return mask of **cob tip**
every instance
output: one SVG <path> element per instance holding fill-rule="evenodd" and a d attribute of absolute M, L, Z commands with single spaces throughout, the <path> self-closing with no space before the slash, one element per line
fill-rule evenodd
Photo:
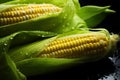
<path fill-rule="evenodd" d="M 118 40 L 119 42 L 120 40 L 120 35 L 112 33 L 110 36 L 111 44 L 112 44 L 112 48 L 117 47 Z"/>

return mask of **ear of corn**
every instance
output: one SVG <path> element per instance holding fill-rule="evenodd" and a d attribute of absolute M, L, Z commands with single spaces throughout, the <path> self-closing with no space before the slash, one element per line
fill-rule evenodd
<path fill-rule="evenodd" d="M 12 7 L 5 10 L 0 13 L 0 26 L 5 25 L 7 25 L 20 22 L 28 20 L 39 17 L 43 17 L 41 16 L 46 15 L 50 14 L 48 15 L 60 13 L 62 10 L 62 9 L 58 7 L 51 4 L 37 4 L 39 5 L 35 4 L 34 5 L 22 6 L 16 7 Z"/>
<path fill-rule="evenodd" d="M 78 35 L 71 37 L 60 39 L 58 39 L 50 43 L 43 51 L 39 56 L 40 57 L 45 57 L 60 58 L 77 58 L 85 56 L 91 56 L 95 55 L 100 56 L 102 55 L 103 56 L 109 51 L 109 47 L 110 41 L 109 43 L 109 38 L 107 38 L 106 34 L 100 33 L 87 33 L 79 35 Z"/>
<path fill-rule="evenodd" d="M 31 75 L 42 74 L 52 71 L 63 69 L 62 66 L 66 67 L 66 68 L 77 64 L 80 63 L 90 62 L 99 60 L 103 58 L 107 57 L 110 52 L 115 50 L 117 42 L 119 39 L 118 35 L 110 35 L 108 31 L 104 29 L 97 29 L 97 31 L 92 31 L 84 30 L 86 31 L 75 30 L 67 33 L 61 34 L 52 38 L 49 38 L 45 40 L 40 41 L 30 44 L 21 46 L 17 48 L 14 48 L 10 50 L 8 52 L 10 56 L 16 63 L 18 68 L 25 74 L 29 76 Z"/>
<path fill-rule="evenodd" d="M 98 57 L 103 57 L 108 54 L 108 53 L 111 49 L 111 40 L 108 35 L 106 31 L 106 33 L 98 32 L 85 32 L 87 33 L 77 34 L 73 36 L 72 35 L 65 37 L 61 37 L 52 42 L 40 53 L 39 57 L 57 58 L 83 58 L 87 59 L 84 57 L 90 57 L 91 59 L 96 57 L 100 58 Z M 115 43 L 116 45 L 116 42 Z"/>
<path fill-rule="evenodd" d="M 33 30 L 50 31 L 52 32 L 61 33 L 72 30 L 73 29 L 80 27 L 87 27 L 85 22 L 78 16 L 76 10 L 80 9 L 79 3 L 73 4 L 75 3 L 71 0 L 63 0 L 63 2 L 62 1 L 62 0 L 57 2 L 55 1 L 54 3 L 54 0 L 52 1 L 41 0 L 39 4 L 29 3 L 31 4 L 24 4 L 17 2 L 20 4 L 16 5 L 11 3 L 7 4 L 1 4 L 0 7 L 0 37 L 2 37 L 18 31 L 28 30 L 26 31 Z M 42 6 L 44 7 L 40 7 L 40 5 Z M 60 4 L 63 3 L 65 4 Z M 17 12 L 16 10 L 17 8 Z"/>
<path fill-rule="evenodd" d="M 40 41 L 33 42 L 27 43 L 22 44 L 17 47 L 10 47 L 12 44 L 13 43 L 19 39 L 20 39 L 20 43 L 25 41 L 26 43 L 27 39 L 30 39 L 30 34 L 32 39 L 34 36 L 35 35 L 40 37 L 40 33 L 36 34 L 29 32 L 28 33 L 22 32 L 16 33 L 2 39 L 0 39 L 0 46 L 0 51 L 8 53 L 11 58 L 16 64 L 18 69 L 23 73 L 29 76 L 29 75 L 33 75 L 47 73 L 47 72 L 57 70 L 69 67 L 75 65 L 79 63 L 83 63 L 87 62 L 96 61 L 108 56 L 109 52 L 113 51 L 115 50 L 118 39 L 119 38 L 118 35 L 110 35 L 108 31 L 104 29 L 97 29 L 97 31 L 93 30 L 89 31 L 90 30 L 76 30 L 66 33 L 60 34 L 56 36 L 49 38 L 49 36 L 45 37 L 46 36 L 41 35 Z M 23 36 L 24 34 L 27 36 L 29 35 L 29 37 L 27 37 Z M 3 46 L 3 50 L 1 50 L 2 49 L 1 46 Z M 66 66 L 64 67 L 62 68 L 62 66 Z M 1 44 L 2 42 L 3 44 L 3 45 Z M 7 45 L 6 43 L 7 40 Z M 6 47 L 6 51 L 5 49 Z M 21 36 L 21 39 L 20 37 Z M 22 38 L 23 37 L 23 40 Z M 42 38 L 44 39 L 41 39 Z M 59 62 L 61 63 L 58 63 Z"/>

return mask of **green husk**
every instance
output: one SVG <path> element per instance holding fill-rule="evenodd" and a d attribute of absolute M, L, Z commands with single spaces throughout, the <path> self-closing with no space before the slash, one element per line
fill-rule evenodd
<path fill-rule="evenodd" d="M 80 8 L 79 12 L 79 16 L 86 22 L 88 27 L 91 28 L 95 27 L 99 24 L 109 15 L 113 13 L 115 13 L 115 11 L 110 9 L 109 10 L 110 6 L 100 6 L 90 5 L 86 5 L 88 6 L 84 6 Z"/>
<path fill-rule="evenodd" d="M 73 66 L 75 66 L 79 64 L 81 62 L 76 59 L 64 59 L 60 58 L 62 59 L 50 58 L 30 58 L 32 59 L 27 59 L 17 62 L 16 64 L 18 68 L 21 72 L 27 76 L 32 76 L 36 75 L 47 74 L 52 72 L 61 71 L 59 70 L 64 70 Z"/>
<path fill-rule="evenodd" d="M 41 31 L 19 31 L 21 32 L 17 32 L 5 37 L 1 38 L 0 39 L 0 52 L 2 53 L 3 52 L 7 52 L 8 50 L 18 46 L 23 45 L 34 42 L 34 41 L 41 40 L 52 37 L 58 34 L 49 32 Z"/>
<path fill-rule="evenodd" d="M 17 68 L 16 65 L 6 53 L 1 53 L 0 56 L 0 79 L 3 80 L 26 80 L 25 74 L 24 76 Z"/>

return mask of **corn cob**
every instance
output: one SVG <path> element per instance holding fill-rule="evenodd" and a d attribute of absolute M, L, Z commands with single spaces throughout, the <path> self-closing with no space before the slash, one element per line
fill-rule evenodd
<path fill-rule="evenodd" d="M 23 6 L 8 8 L 8 9 L 1 12 L 0 13 L 0 26 L 5 25 L 6 25 L 19 22 L 31 19 L 38 17 L 40 17 L 44 15 L 53 14 L 55 14 L 61 12 L 61 8 L 58 7 L 54 5 L 50 4 L 41 4 L 37 5 L 39 4 L 33 4 L 35 5 L 32 4 L 27 6 Z"/>
<path fill-rule="evenodd" d="M 95 56 L 95 55 L 97 56 L 106 55 L 110 49 L 111 43 L 111 39 L 110 41 L 109 37 L 105 36 L 107 35 L 103 33 L 85 33 L 87 34 L 82 34 L 72 37 L 68 37 L 60 39 L 58 39 L 54 41 L 50 44 L 49 44 L 47 48 L 45 48 L 39 56 L 40 57 L 61 58 L 79 58 L 83 56 Z"/>

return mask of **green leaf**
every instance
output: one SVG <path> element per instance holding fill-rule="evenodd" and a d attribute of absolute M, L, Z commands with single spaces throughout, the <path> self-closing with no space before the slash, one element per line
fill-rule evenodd
<path fill-rule="evenodd" d="M 3 80 L 26 80 L 26 78 L 17 68 L 15 64 L 7 54 L 3 53 L 1 53 L 0 56 L 0 79 Z"/>
<path fill-rule="evenodd" d="M 21 46 L 27 44 L 32 43 L 39 40 L 42 41 L 43 40 L 51 37 L 57 35 L 57 34 L 49 32 L 41 31 L 20 31 L 22 32 L 17 32 L 8 36 L 1 38 L 0 39 L 0 51 L 1 53 L 6 52 L 8 53 L 9 50 L 18 46 Z M 33 48 L 34 44 L 31 48 L 28 49 L 31 50 L 35 51 L 36 50 L 34 46 Z M 37 45 L 42 47 L 41 48 L 42 50 L 43 46 L 41 45 Z M 20 56 L 26 55 L 24 53 L 23 55 Z M 14 55 L 15 59 L 16 59 L 16 58 Z M 24 57 L 21 58 L 24 59 Z M 24 52 L 26 51 L 25 49 Z M 29 57 L 31 56 L 30 54 Z M 38 51 L 40 51 L 39 49 Z M 28 56 L 24 56 L 26 57 Z M 19 54 L 18 55 L 19 57 Z"/>
<path fill-rule="evenodd" d="M 57 35 L 56 33 L 41 31 L 19 31 L 21 32 L 17 32 L 5 37 L 1 38 L 0 39 L 0 52 L 8 51 L 10 49 L 8 48 L 13 48 L 17 46 L 23 45 L 34 42 L 34 41 L 41 40 L 51 37 Z"/>
<path fill-rule="evenodd" d="M 69 68 L 73 66 L 75 66 L 79 64 L 81 62 L 79 60 L 75 59 L 64 59 L 60 58 L 62 59 L 50 58 L 30 58 L 32 59 L 27 59 L 17 62 L 16 64 L 19 70 L 27 76 L 31 76 L 36 75 L 49 73 L 62 70 Z"/>
<path fill-rule="evenodd" d="M 87 5 L 89 6 L 85 6 L 81 7 L 80 11 L 79 12 L 79 16 L 86 22 L 88 27 L 90 28 L 95 27 L 99 24 L 110 14 L 116 12 L 108 8 L 111 6 L 100 7 L 102 6 Z"/>

